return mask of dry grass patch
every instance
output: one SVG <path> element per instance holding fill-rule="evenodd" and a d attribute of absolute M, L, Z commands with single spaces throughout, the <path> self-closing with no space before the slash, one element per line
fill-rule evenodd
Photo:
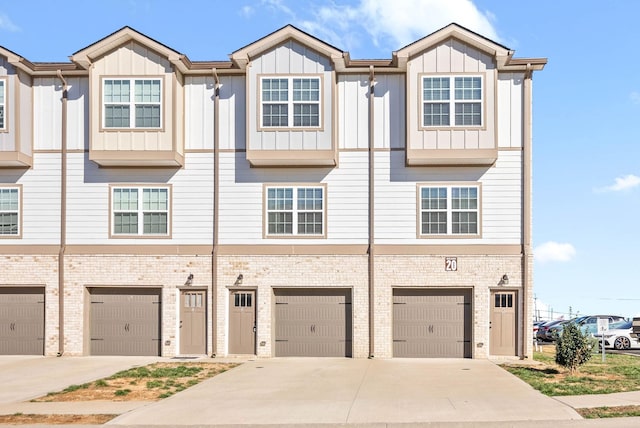
<path fill-rule="evenodd" d="M 576 409 L 577 412 L 586 419 L 607 418 L 632 417 L 640 416 L 640 406 L 619 406 L 615 407 L 606 407 L 590 408 Z"/>
<path fill-rule="evenodd" d="M 93 415 L 54 415 L 32 414 L 15 414 L 13 415 L 0 415 L 0 424 L 19 425 L 28 425 L 34 424 L 51 425 L 65 425 L 72 424 L 95 425 L 102 425 L 118 415 L 103 415 L 99 414 Z"/>

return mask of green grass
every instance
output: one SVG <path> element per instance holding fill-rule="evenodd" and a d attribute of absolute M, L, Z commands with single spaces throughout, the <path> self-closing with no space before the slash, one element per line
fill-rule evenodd
<path fill-rule="evenodd" d="M 94 385 L 97 387 L 107 387 L 109 386 L 107 382 L 103 379 L 102 379 L 95 381 Z"/>
<path fill-rule="evenodd" d="M 636 417 L 640 416 L 640 406 L 622 406 L 620 407 L 602 407 L 594 408 L 576 409 L 577 412 L 586 419 L 607 418 L 632 417 Z"/>
<path fill-rule="evenodd" d="M 122 390 L 117 390 L 114 392 L 115 396 L 125 396 L 132 392 L 128 389 L 120 389 Z"/>
<path fill-rule="evenodd" d="M 535 352 L 534 360 L 543 364 L 536 366 L 515 366 L 503 365 L 504 368 L 546 395 L 553 396 L 602 394 L 640 390 L 640 362 L 638 357 L 616 354 L 606 355 L 606 361 L 603 363 L 599 355 L 594 355 L 591 360 L 582 366 L 574 375 L 570 375 L 569 371 L 555 364 L 555 356 L 551 353 Z"/>
<path fill-rule="evenodd" d="M 182 365 L 177 367 L 154 367 L 152 366 L 138 367 L 123 371 L 121 371 L 108 378 L 111 379 L 115 379 L 127 377 L 140 378 L 173 378 L 194 376 L 203 370 L 203 368 L 194 366 L 188 367 Z"/>

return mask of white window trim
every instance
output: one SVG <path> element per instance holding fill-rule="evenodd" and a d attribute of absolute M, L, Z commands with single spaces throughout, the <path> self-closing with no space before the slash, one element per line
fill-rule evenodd
<path fill-rule="evenodd" d="M 327 224 L 327 188 L 326 184 L 318 184 L 314 184 L 270 185 L 266 183 L 263 187 L 263 225 L 264 229 L 263 238 L 288 238 L 303 239 L 326 238 Z M 298 233 L 298 223 L 297 214 L 303 212 L 321 212 L 322 216 L 322 234 L 304 234 Z M 322 190 L 322 210 L 298 210 L 297 205 L 298 197 L 297 193 L 298 189 L 318 189 Z M 293 193 L 292 210 L 269 210 L 268 203 L 269 200 L 268 193 L 270 189 L 292 189 Z M 288 212 L 292 213 L 292 233 L 287 234 L 283 233 L 269 233 L 269 212 Z"/>
<path fill-rule="evenodd" d="M 419 77 L 420 97 L 419 95 L 420 107 L 420 117 L 419 119 L 420 127 L 424 129 L 451 128 L 468 128 L 479 129 L 485 127 L 485 105 L 486 93 L 485 86 L 486 80 L 484 74 L 421 74 Z M 481 96 L 480 100 L 455 100 L 455 77 L 469 78 L 480 77 L 480 85 Z M 424 100 L 424 81 L 429 78 L 448 78 L 450 83 L 449 87 L 450 95 L 449 100 Z M 455 106 L 459 103 L 480 103 L 480 125 L 455 125 Z M 424 123 L 425 111 L 425 104 L 449 104 L 449 125 L 427 125 Z"/>
<path fill-rule="evenodd" d="M 104 76 L 101 81 L 101 101 L 102 117 L 101 128 L 105 130 L 159 130 L 163 129 L 164 103 L 164 82 L 162 77 L 154 76 L 125 77 L 117 76 Z M 135 102 L 135 82 L 138 80 L 152 80 L 160 82 L 160 100 L 158 103 L 152 102 Z M 136 105 L 158 105 L 160 110 L 159 116 L 159 126 L 155 127 L 136 127 L 135 120 L 135 110 Z M 105 100 L 106 93 L 105 88 L 105 83 L 110 80 L 130 81 L 130 91 L 129 102 L 111 102 L 107 103 Z M 110 127 L 106 126 L 106 105 L 129 105 L 129 127 Z"/>
<path fill-rule="evenodd" d="M 0 126 L 0 131 L 7 131 L 7 80 L 4 78 L 0 78 L 0 90 L 2 102 L 0 102 L 0 107 L 2 107 L 3 113 L 2 123 Z"/>
<path fill-rule="evenodd" d="M 0 239 L 22 238 L 22 209 L 23 205 L 22 198 L 22 188 L 21 184 L 16 186 L 0 186 L 0 190 L 17 190 L 18 206 L 17 210 L 0 210 L 0 214 L 8 213 L 11 214 L 17 214 L 17 221 L 16 225 L 17 229 L 16 233 L 8 234 L 0 234 Z"/>
<path fill-rule="evenodd" d="M 462 238 L 466 239 L 473 238 L 482 238 L 482 188 L 481 183 L 475 182 L 471 183 L 465 182 L 460 183 L 422 183 L 417 185 L 417 235 L 419 238 L 436 239 L 458 239 Z M 446 188 L 447 192 L 447 197 L 446 220 L 447 229 L 446 233 L 422 233 L 422 212 L 442 211 L 446 210 L 434 210 L 422 209 L 422 188 Z M 477 189 L 477 209 L 453 209 L 452 204 L 452 188 L 473 188 Z M 473 212 L 477 213 L 477 229 L 476 233 L 452 233 L 453 215 L 453 211 L 458 212 Z"/>
<path fill-rule="evenodd" d="M 172 230 L 172 186 L 146 185 L 110 185 L 109 190 L 109 228 L 110 238 L 171 238 Z M 127 212 L 124 210 L 114 210 L 114 193 L 116 189 L 136 189 L 138 192 L 138 209 L 135 211 L 138 215 L 138 232 L 133 234 L 115 233 L 115 214 L 118 212 Z M 163 189 L 167 190 L 167 210 L 144 210 L 143 204 L 144 190 L 149 189 Z M 167 214 L 167 232 L 155 234 L 144 234 L 144 212 L 158 212 Z"/>
<path fill-rule="evenodd" d="M 321 130 L 323 127 L 323 108 L 324 104 L 323 93 L 323 75 L 262 75 L 258 76 L 258 95 L 259 103 L 258 120 L 259 128 L 265 130 Z M 293 81 L 296 79 L 314 79 L 318 80 L 319 91 L 319 97 L 318 101 L 294 101 L 293 96 Z M 294 126 L 294 104 L 314 104 L 318 105 L 318 126 Z M 263 80 L 277 80 L 279 79 L 288 81 L 288 97 L 287 101 L 263 101 Z M 263 120 L 263 109 L 265 104 L 275 104 L 288 105 L 288 113 L 287 126 L 276 126 L 264 125 Z"/>

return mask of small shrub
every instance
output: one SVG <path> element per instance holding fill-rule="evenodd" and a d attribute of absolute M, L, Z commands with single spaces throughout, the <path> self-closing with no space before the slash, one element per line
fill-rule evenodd
<path fill-rule="evenodd" d="M 584 335 L 576 325 L 572 323 L 568 323 L 563 329 L 562 333 L 557 337 L 556 348 L 556 355 L 555 359 L 556 363 L 568 369 L 572 375 L 578 370 L 579 366 L 589 361 L 592 355 L 592 350 L 593 342 L 585 335 Z"/>
<path fill-rule="evenodd" d="M 64 389 L 63 392 L 72 392 L 77 390 L 84 389 L 88 388 L 90 385 L 89 383 L 84 383 L 86 384 L 78 385 L 72 385 Z"/>
<path fill-rule="evenodd" d="M 117 396 L 125 396 L 132 392 L 128 389 L 120 389 L 122 390 L 117 390 L 113 393 Z"/>
<path fill-rule="evenodd" d="M 109 386 L 107 382 L 103 379 L 99 379 L 101 380 L 98 380 L 93 384 L 97 387 L 105 387 Z"/>
<path fill-rule="evenodd" d="M 162 381 L 158 380 L 152 380 L 154 381 L 149 381 L 145 384 L 148 389 L 161 388 L 164 384 Z"/>

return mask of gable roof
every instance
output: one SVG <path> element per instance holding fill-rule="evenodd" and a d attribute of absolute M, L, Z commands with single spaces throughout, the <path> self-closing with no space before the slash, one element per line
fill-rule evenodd
<path fill-rule="evenodd" d="M 256 41 L 237 50 L 230 54 L 230 59 L 235 65 L 241 69 L 245 69 L 247 65 L 252 59 L 269 50 L 289 40 L 293 40 L 318 52 L 322 55 L 330 58 L 336 68 L 344 68 L 344 62 L 345 52 L 289 24 Z"/>
<path fill-rule="evenodd" d="M 93 62 L 110 51 L 119 47 L 131 41 L 134 41 L 154 51 L 160 55 L 166 58 L 181 71 L 186 71 L 188 68 L 189 61 L 184 54 L 174 50 L 163 44 L 127 26 L 125 26 L 111 34 L 88 46 L 76 52 L 69 57 L 71 61 L 84 69 L 88 69 Z"/>
<path fill-rule="evenodd" d="M 547 61 L 543 58 L 519 59 L 514 61 L 513 57 L 514 51 L 508 48 L 503 45 L 485 37 L 456 23 L 452 23 L 404 47 L 397 51 L 393 52 L 393 63 L 401 68 L 405 68 L 409 58 L 422 52 L 447 40 L 453 38 L 473 47 L 495 58 L 498 69 L 521 69 L 524 67 L 529 67 L 534 70 L 538 70 L 543 68 Z"/>

